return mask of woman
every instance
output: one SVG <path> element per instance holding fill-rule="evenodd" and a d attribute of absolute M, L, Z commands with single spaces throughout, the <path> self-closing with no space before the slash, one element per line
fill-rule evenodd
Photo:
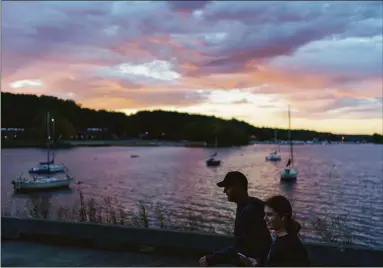
<path fill-rule="evenodd" d="M 277 195 L 266 200 L 265 205 L 265 220 L 269 229 L 275 237 L 264 266 L 276 267 L 281 266 L 287 267 L 300 266 L 309 266 L 308 253 L 298 237 L 298 233 L 301 227 L 299 223 L 292 219 L 292 208 L 290 202 L 283 196 Z M 254 259 L 241 257 L 242 261 L 248 266 L 258 266 L 257 261 Z"/>

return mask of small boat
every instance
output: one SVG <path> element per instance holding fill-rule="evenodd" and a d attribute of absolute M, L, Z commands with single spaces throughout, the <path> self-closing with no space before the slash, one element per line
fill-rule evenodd
<path fill-rule="evenodd" d="M 281 156 L 279 155 L 277 151 L 275 151 L 271 153 L 267 156 L 266 155 L 266 160 L 269 161 L 279 161 L 281 160 Z"/>
<path fill-rule="evenodd" d="M 289 168 L 285 168 L 281 173 L 281 180 L 288 181 L 294 181 L 296 180 L 298 175 L 298 171 L 295 168 L 291 167 L 287 167 Z"/>
<path fill-rule="evenodd" d="M 15 180 L 12 181 L 13 186 L 15 192 L 24 192 L 37 191 L 50 190 L 64 188 L 68 188 L 70 185 L 71 181 L 73 181 L 73 178 L 68 175 L 67 174 L 65 178 L 60 178 L 49 176 L 35 176 L 31 179 L 28 179 L 24 177 L 19 177 Z"/>
<path fill-rule="evenodd" d="M 218 166 L 222 163 L 221 162 L 220 160 L 216 160 L 213 158 L 211 158 L 206 161 L 207 166 Z"/>
<path fill-rule="evenodd" d="M 36 167 L 30 168 L 28 172 L 30 173 L 41 174 L 46 174 L 55 173 L 66 172 L 67 168 L 63 165 L 54 163 L 54 150 L 52 153 L 52 159 L 50 159 L 50 146 L 48 146 L 47 157 L 47 161 L 45 162 L 40 162 L 38 166 Z M 48 142 L 50 142 L 50 122 L 52 122 L 53 124 L 53 138 L 54 140 L 54 122 L 55 124 L 54 118 L 50 119 L 49 111 L 47 114 L 47 132 Z"/>
<path fill-rule="evenodd" d="M 140 156 L 138 155 L 131 155 L 131 158 L 138 158 Z"/>
<path fill-rule="evenodd" d="M 290 109 L 290 105 L 288 109 L 289 125 L 289 129 L 288 136 L 289 134 L 290 152 L 290 158 L 287 163 L 285 168 L 281 173 L 281 180 L 287 182 L 296 181 L 298 176 L 298 171 L 294 167 L 293 149 L 293 145 L 291 137 L 291 122 Z"/>
<path fill-rule="evenodd" d="M 266 161 L 280 161 L 281 159 L 281 157 L 278 152 L 279 152 L 279 146 L 275 151 L 271 153 L 267 156 L 266 157 Z M 277 130 L 275 130 L 274 141 L 277 145 L 278 142 L 277 141 Z"/>
<path fill-rule="evenodd" d="M 220 166 L 221 162 L 221 160 L 219 160 L 215 159 L 215 156 L 217 156 L 217 152 L 214 152 L 206 162 L 206 165 L 209 166 Z M 217 148 L 217 146 L 218 142 L 216 138 L 215 143 L 215 148 Z"/>

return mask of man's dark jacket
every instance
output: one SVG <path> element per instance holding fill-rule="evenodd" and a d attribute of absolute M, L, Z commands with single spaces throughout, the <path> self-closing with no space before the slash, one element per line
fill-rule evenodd
<path fill-rule="evenodd" d="M 264 219 L 264 202 L 261 200 L 253 197 L 249 197 L 243 202 L 237 205 L 234 233 L 235 240 L 234 245 L 216 252 L 207 256 L 208 266 L 217 264 L 230 262 L 234 261 L 238 261 L 238 257 L 237 253 L 241 253 L 248 257 L 254 258 L 260 261 L 261 266 L 263 264 L 266 258 L 272 242 L 271 236 Z"/>

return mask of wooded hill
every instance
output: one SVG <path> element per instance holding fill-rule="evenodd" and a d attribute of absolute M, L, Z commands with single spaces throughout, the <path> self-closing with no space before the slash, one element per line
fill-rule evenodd
<path fill-rule="evenodd" d="M 94 110 L 85 108 L 71 100 L 65 100 L 50 96 L 43 96 L 20 94 L 16 94 L 1 92 L 1 105 L 2 113 L 1 124 L 2 128 L 25 128 L 23 139 L 32 140 L 41 140 L 45 138 L 46 114 L 49 110 L 51 116 L 55 118 L 56 133 L 66 139 L 80 132 L 84 132 L 87 128 L 107 128 L 109 133 L 115 138 L 123 139 L 139 137 L 142 133 L 147 133 L 145 139 L 160 139 L 173 141 L 186 140 L 213 143 L 217 136 L 220 146 L 243 145 L 247 144 L 252 136 L 261 141 L 274 139 L 274 129 L 268 128 L 256 127 L 245 122 L 234 119 L 226 120 L 212 116 L 208 116 L 157 110 L 158 111 L 141 111 L 129 116 L 123 113 L 103 110 Z M 347 140 L 362 140 L 382 142 L 382 135 L 371 136 L 367 135 L 339 135 L 306 130 L 293 130 L 292 135 L 295 140 L 311 140 L 315 138 L 319 140 L 339 141 L 342 136 Z M 287 129 L 278 129 L 278 139 L 287 139 Z"/>

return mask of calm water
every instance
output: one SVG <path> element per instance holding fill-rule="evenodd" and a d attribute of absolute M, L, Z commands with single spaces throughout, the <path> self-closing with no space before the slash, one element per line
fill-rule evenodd
<path fill-rule="evenodd" d="M 218 149 L 219 155 L 223 161 L 223 166 L 216 168 L 206 168 L 205 161 L 213 149 L 166 147 L 115 147 L 79 148 L 58 151 L 55 162 L 65 164 L 70 170 L 70 174 L 82 182 L 81 187 L 86 197 L 100 199 L 108 196 L 116 198 L 127 211 L 136 211 L 138 201 L 161 204 L 181 222 L 190 211 L 194 216 L 202 216 L 208 219 L 199 224 L 212 223 L 217 231 L 222 231 L 224 226 L 231 226 L 236 206 L 227 202 L 222 190 L 215 185 L 229 170 L 240 170 L 249 177 L 249 194 L 263 199 L 274 194 L 285 194 L 291 201 L 299 219 L 305 226 L 314 216 L 323 216 L 329 213 L 348 216 L 347 225 L 352 231 L 355 244 L 383 248 L 383 145 L 309 145 L 295 146 L 295 163 L 300 173 L 299 180 L 294 184 L 287 184 L 279 182 L 279 173 L 288 157 L 288 146 L 281 146 L 282 161 L 278 163 L 265 163 L 265 156 L 275 147 L 272 145 L 255 145 L 246 147 Z M 2 206 L 23 206 L 28 196 L 14 196 L 11 183 L 12 179 L 36 165 L 37 161 L 46 159 L 44 151 L 37 149 L 2 149 Z M 80 185 L 74 185 L 72 191 L 57 192 L 51 194 L 52 203 L 71 206 L 78 197 L 76 190 Z M 308 232 L 306 225 L 306 240 L 314 240 L 318 239 L 314 232 Z M 140 158 L 131 158 L 130 154 L 138 154 Z"/>

